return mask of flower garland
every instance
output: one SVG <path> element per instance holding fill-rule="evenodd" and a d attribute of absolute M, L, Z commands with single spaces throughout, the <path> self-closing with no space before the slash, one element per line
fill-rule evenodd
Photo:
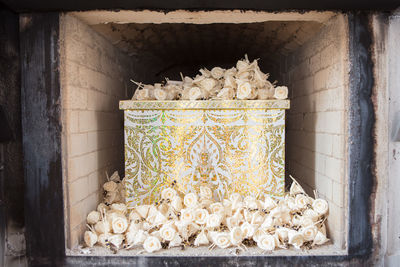
<path fill-rule="evenodd" d="M 288 96 L 288 88 L 285 86 L 275 86 L 275 83 L 268 82 L 269 75 L 262 72 L 259 67 L 257 60 L 250 62 L 246 54 L 245 58 L 237 61 L 236 66 L 229 69 L 224 69 L 220 67 L 215 67 L 210 70 L 204 68 L 200 70 L 200 74 L 193 78 L 181 75 L 183 81 L 171 81 L 167 79 L 165 84 L 157 83 L 153 85 L 147 85 L 130 80 L 138 85 L 138 89 L 134 92 L 133 100 L 225 100 L 231 100 L 235 99 L 244 100 L 248 100 L 257 99 L 261 100 L 274 99 L 286 99 Z"/>
<path fill-rule="evenodd" d="M 308 196 L 298 182 L 294 179 L 289 191 L 282 200 L 276 201 L 268 195 L 256 197 L 248 196 L 244 197 L 237 193 L 230 194 L 229 198 L 218 201 L 213 200 L 213 191 L 208 186 L 201 186 L 199 192 L 184 194 L 174 189 L 173 185 L 169 188 L 163 190 L 160 201 L 151 205 L 140 205 L 132 208 L 127 206 L 114 196 L 113 200 L 110 195 L 123 196 L 123 183 L 119 182 L 118 173 L 114 173 L 111 180 L 105 183 L 103 187 L 106 193 L 105 201 L 99 204 L 96 211 L 90 212 L 87 217 L 87 225 L 89 230 L 84 233 L 84 240 L 87 247 L 92 247 L 97 244 L 117 251 L 122 248 L 129 249 L 142 246 L 145 251 L 151 253 L 159 250 L 175 247 L 196 246 L 207 246 L 211 249 L 217 247 L 224 249 L 230 247 L 236 247 L 242 250 L 246 250 L 248 246 L 256 246 L 265 251 L 272 251 L 277 248 L 287 249 L 291 246 L 297 249 L 313 247 L 327 242 L 325 223 L 328 212 L 328 204 L 325 200 Z"/>

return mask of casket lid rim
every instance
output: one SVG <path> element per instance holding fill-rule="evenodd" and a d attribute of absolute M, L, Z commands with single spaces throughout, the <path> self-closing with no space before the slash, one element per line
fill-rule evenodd
<path fill-rule="evenodd" d="M 124 100 L 119 102 L 119 108 L 122 110 L 131 110 L 137 109 L 141 110 L 146 109 L 191 109 L 290 109 L 290 100 L 198 100 L 194 101 L 184 100 L 161 101 L 155 100 L 140 101 L 134 100 Z"/>

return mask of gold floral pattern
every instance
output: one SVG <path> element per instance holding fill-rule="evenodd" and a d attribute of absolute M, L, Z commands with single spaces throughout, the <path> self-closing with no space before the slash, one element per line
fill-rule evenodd
<path fill-rule="evenodd" d="M 163 188 L 169 187 L 174 180 L 178 189 L 185 193 L 198 191 L 200 185 L 207 184 L 213 187 L 216 197 L 223 197 L 237 191 L 243 195 L 256 195 L 262 192 L 277 197 L 284 196 L 284 176 L 285 108 L 289 108 L 289 101 L 285 100 L 285 105 L 280 108 L 272 108 L 271 100 L 252 108 L 225 109 L 221 108 L 205 109 L 205 103 L 201 108 L 161 109 L 133 109 L 129 108 L 125 110 L 125 154 L 126 200 L 128 204 L 132 205 L 157 201 Z M 202 101 L 206 102 L 226 102 L 224 101 Z M 124 101 L 127 108 L 129 101 Z M 255 102 L 253 101 L 238 101 L 242 102 Z M 242 104 L 240 108 L 249 104 Z"/>

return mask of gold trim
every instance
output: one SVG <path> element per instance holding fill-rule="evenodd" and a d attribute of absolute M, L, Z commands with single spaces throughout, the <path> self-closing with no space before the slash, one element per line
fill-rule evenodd
<path fill-rule="evenodd" d="M 210 100 L 188 101 L 141 101 L 125 100 L 119 102 L 119 108 L 122 110 L 157 110 L 180 109 L 186 109 L 188 110 L 193 109 L 225 109 L 290 109 L 290 100 Z"/>

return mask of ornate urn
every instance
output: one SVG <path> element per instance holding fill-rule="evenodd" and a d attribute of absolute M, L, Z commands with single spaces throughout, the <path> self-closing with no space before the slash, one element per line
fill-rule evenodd
<path fill-rule="evenodd" d="M 163 189 L 174 183 L 176 188 L 184 193 L 197 190 L 200 185 L 207 184 L 213 187 L 217 199 L 236 192 L 246 195 L 256 195 L 262 192 L 278 198 L 283 196 L 284 188 L 285 162 L 284 158 L 285 144 L 285 111 L 290 105 L 289 100 L 237 100 L 227 101 L 211 100 L 209 101 L 120 101 L 120 108 L 125 112 L 125 148 L 126 202 L 130 204 L 151 203 L 158 200 Z"/>

